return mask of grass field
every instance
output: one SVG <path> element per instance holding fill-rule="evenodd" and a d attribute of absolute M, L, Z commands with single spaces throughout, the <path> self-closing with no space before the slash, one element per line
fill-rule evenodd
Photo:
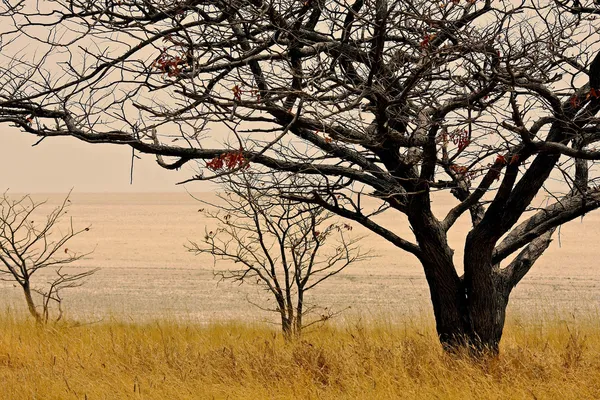
<path fill-rule="evenodd" d="M 431 322 L 415 320 L 405 322 L 365 321 L 355 320 L 319 327 L 305 334 L 304 339 L 286 344 L 273 326 L 229 324 L 203 326 L 180 322 L 161 321 L 144 324 L 133 324 L 111 321 L 84 325 L 71 322 L 41 328 L 23 317 L 5 312 L 0 318 L 0 398 L 5 399 L 329 399 L 339 398 L 362 399 L 600 399 L 600 319 L 579 320 L 554 318 L 513 318 L 508 323 L 498 358 L 476 363 L 465 357 L 445 355 L 439 348 Z"/>

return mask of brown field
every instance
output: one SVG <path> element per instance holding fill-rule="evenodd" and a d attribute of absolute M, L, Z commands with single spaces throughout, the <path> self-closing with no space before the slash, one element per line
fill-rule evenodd
<path fill-rule="evenodd" d="M 0 398 L 13 400 L 28 399 L 64 400 L 75 399 L 384 399 L 600 399 L 600 325 L 598 319 L 562 320 L 558 319 L 536 320 L 526 316 L 523 320 L 513 317 L 508 324 L 500 355 L 497 359 L 474 362 L 466 357 L 444 355 L 437 342 L 430 321 L 416 320 L 410 321 L 358 320 L 313 329 L 300 341 L 285 343 L 278 334 L 264 325 L 226 324 L 199 325 L 164 321 L 132 324 L 110 321 L 89 325 L 63 324 L 44 328 L 4 312 L 0 317 Z"/>
<path fill-rule="evenodd" d="M 227 264 L 213 265 L 211 257 L 196 257 L 186 252 L 182 244 L 203 234 L 207 222 L 198 211 L 202 206 L 186 194 L 75 194 L 70 212 L 76 226 L 93 225 L 91 230 L 68 245 L 72 251 L 97 250 L 77 266 L 102 268 L 83 286 L 66 293 L 67 321 L 41 329 L 26 318 L 20 291 L 9 282 L 1 282 L 0 319 L 0 399 L 261 399 L 317 398 L 382 399 L 410 398 L 429 399 L 600 399 L 600 271 L 597 267 L 600 212 L 564 226 L 546 254 L 512 294 L 507 326 L 499 358 L 476 363 L 465 358 L 443 355 L 435 335 L 427 286 L 417 261 L 375 236 L 366 236 L 361 242 L 364 249 L 372 249 L 375 259 L 352 266 L 308 295 L 311 302 L 344 311 L 331 324 L 310 329 L 301 341 L 285 344 L 275 328 L 273 316 L 250 305 L 248 301 L 263 302 L 266 294 L 254 288 L 215 281 L 213 272 Z M 461 242 L 469 226 L 464 219 L 450 233 L 458 261 L 462 255 Z M 385 216 L 386 225 L 410 238 L 410 231 L 399 217 Z M 34 196 L 56 204 L 60 195 Z M 442 197 L 438 212 L 450 207 Z M 214 194 L 204 194 L 203 198 L 214 199 Z"/>
<path fill-rule="evenodd" d="M 213 276 L 214 268 L 228 268 L 225 263 L 214 265 L 211 257 L 198 257 L 186 252 L 183 246 L 186 240 L 203 236 L 207 221 L 198 210 L 202 205 L 185 193 L 139 194 L 75 194 L 70 213 L 76 226 L 91 224 L 92 229 L 68 245 L 74 251 L 96 250 L 88 259 L 80 263 L 80 267 L 101 267 L 100 271 L 82 287 L 65 294 L 67 311 L 71 319 L 99 320 L 111 316 L 128 321 L 140 321 L 164 318 L 202 323 L 233 320 L 239 322 L 264 321 L 272 316 L 250 305 L 247 300 L 263 302 L 266 294 L 252 287 L 240 286 L 225 282 L 218 283 Z M 510 312 L 590 315 L 600 309 L 600 271 L 597 260 L 600 256 L 600 211 L 562 227 L 559 241 L 557 236 L 549 249 L 511 296 Z M 418 315 L 432 318 L 426 283 L 422 271 L 415 258 L 372 234 L 361 240 L 362 249 L 370 249 L 376 257 L 369 261 L 354 265 L 308 294 L 308 301 L 342 310 L 347 315 L 368 315 L 397 317 Z M 22 308 L 21 292 L 9 282 L 0 282 L 3 295 L 0 299 L 0 307 Z M 460 244 L 468 230 L 468 219 L 462 218 L 451 231 L 450 241 L 456 250 L 455 257 L 459 264 L 463 253 Z M 403 220 L 391 213 L 380 218 L 391 228 L 409 238 L 411 234 Z M 435 205 L 439 214 L 451 205 L 443 196 Z M 61 200 L 61 195 L 35 195 L 37 199 L 49 199 L 52 204 Z M 213 193 L 199 193 L 197 197 L 215 200 Z M 352 233 L 364 234 L 358 227 Z M 38 282 L 43 282 L 44 276 L 38 276 Z"/>

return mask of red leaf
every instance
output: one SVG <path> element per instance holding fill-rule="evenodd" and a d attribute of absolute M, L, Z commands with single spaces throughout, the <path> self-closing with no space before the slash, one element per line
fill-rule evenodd
<path fill-rule="evenodd" d="M 420 43 L 420 47 L 423 48 L 427 47 L 434 38 L 435 40 L 436 35 L 434 34 L 428 34 L 430 35 L 426 35 Z"/>
<path fill-rule="evenodd" d="M 241 101 L 241 97 L 242 91 L 240 87 L 236 84 L 232 89 L 234 97 L 236 100 Z"/>
<path fill-rule="evenodd" d="M 575 95 L 570 98 L 570 103 L 572 107 L 577 107 L 579 105 L 579 101 L 577 96 Z"/>

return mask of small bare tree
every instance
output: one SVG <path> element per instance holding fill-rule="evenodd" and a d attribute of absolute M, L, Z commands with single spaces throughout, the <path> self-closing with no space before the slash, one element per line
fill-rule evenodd
<path fill-rule="evenodd" d="M 48 214 L 42 222 L 36 222 L 35 218 L 39 218 L 39 209 L 46 202 L 36 202 L 28 194 L 12 200 L 5 192 L 0 199 L 0 280 L 17 282 L 23 290 L 29 312 L 38 323 L 47 323 L 50 318 L 50 310 L 53 303 L 57 306 L 57 322 L 63 315 L 61 291 L 65 289 L 80 286 L 85 278 L 93 274 L 97 269 L 88 270 L 70 275 L 62 271 L 63 267 L 81 259 L 91 253 L 75 253 L 65 246 L 72 238 L 89 230 L 89 226 L 76 231 L 71 220 L 65 232 L 58 227 L 61 219 L 66 213 L 70 203 L 69 196 Z M 54 270 L 55 277 L 49 279 L 45 287 L 32 287 L 32 276 L 40 270 Z M 36 293 L 42 298 L 37 302 L 33 299 Z"/>
<path fill-rule="evenodd" d="M 248 282 L 261 286 L 272 295 L 276 303 L 275 309 L 254 304 L 264 310 L 277 312 L 280 316 L 282 332 L 287 339 L 300 336 L 302 329 L 314 324 L 327 320 L 338 313 L 329 309 L 306 304 L 306 293 L 327 279 L 337 274 L 352 263 L 369 258 L 368 253 L 360 251 L 356 244 L 361 237 L 350 238 L 347 233 L 353 228 L 345 223 L 337 223 L 332 220 L 333 214 L 320 207 L 295 201 L 278 196 L 276 185 L 269 188 L 259 187 L 265 185 L 248 171 L 242 171 L 238 175 L 222 177 L 228 191 L 218 195 L 224 204 L 213 204 L 200 200 L 204 203 L 210 205 L 212 209 L 201 209 L 208 217 L 216 221 L 218 226 L 212 230 L 208 229 L 201 243 L 190 242 L 188 249 L 196 254 L 207 253 L 213 255 L 215 260 L 228 260 L 242 266 L 238 268 L 217 272 L 219 278 L 243 283 Z M 322 310 L 317 317 L 305 324 L 304 317 L 318 308 Z"/>

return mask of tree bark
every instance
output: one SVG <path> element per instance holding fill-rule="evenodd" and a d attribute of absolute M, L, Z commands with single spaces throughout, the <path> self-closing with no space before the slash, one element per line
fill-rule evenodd
<path fill-rule="evenodd" d="M 436 328 L 439 339 L 444 349 L 449 352 L 466 352 L 475 356 L 486 354 L 496 355 L 499 350 L 499 344 L 502 336 L 508 299 L 501 290 L 482 291 L 483 284 L 472 284 L 468 288 L 464 278 L 457 283 L 428 279 L 436 324 Z"/>
<path fill-rule="evenodd" d="M 500 340 L 503 332 L 508 295 L 497 267 L 492 265 L 493 242 L 483 240 L 486 236 L 476 237 L 470 236 L 467 240 L 468 247 L 465 252 L 465 274 L 461 279 L 456 272 L 452 259 L 452 251 L 444 241 L 439 241 L 441 234 L 427 237 L 421 232 L 417 235 L 420 244 L 424 250 L 422 261 L 430 292 L 439 339 L 444 349 L 450 352 L 465 351 L 477 357 L 485 353 L 494 355 L 498 353 Z"/>
<path fill-rule="evenodd" d="M 482 282 L 473 282 L 470 289 L 466 290 L 469 318 L 472 323 L 468 340 L 469 349 L 476 354 L 489 353 L 493 355 L 498 354 L 500 341 L 502 337 L 505 322 L 506 308 L 508 299 L 495 283 L 494 275 L 487 277 L 486 281 Z"/>
<path fill-rule="evenodd" d="M 42 318 L 40 314 L 37 310 L 34 302 L 32 296 L 30 287 L 28 282 L 22 285 L 22 286 L 26 300 L 27 305 L 30 313 L 35 319 L 37 323 L 42 323 Z"/>
<path fill-rule="evenodd" d="M 432 302 L 437 332 L 441 343 L 445 350 L 452 351 L 463 346 L 470 333 L 463 285 L 455 269 L 453 259 L 453 250 L 448 246 L 446 233 L 431 212 L 428 205 L 429 201 L 412 197 L 410 205 L 409 220 L 413 228 L 417 242 L 422 250 L 419 257 L 423 267 L 430 291 L 430 297 Z"/>
<path fill-rule="evenodd" d="M 289 340 L 292 339 L 293 335 L 293 324 L 292 320 L 288 317 L 285 311 L 281 311 L 281 320 L 282 332 L 285 340 Z"/>
<path fill-rule="evenodd" d="M 296 312 L 295 321 L 295 336 L 299 337 L 301 336 L 303 320 L 302 318 L 304 310 L 303 309 L 304 288 L 300 285 L 298 288 L 298 293 L 297 304 L 295 312 Z"/>
<path fill-rule="evenodd" d="M 452 350 L 465 344 L 465 339 L 469 336 L 470 324 L 468 318 L 467 307 L 464 286 L 455 269 L 452 258 L 453 253 L 447 244 L 445 236 L 441 230 L 431 229 L 431 224 L 428 230 L 423 229 L 416 233 L 417 239 L 423 251 L 420 258 L 428 284 L 436 322 L 436 329 L 441 343 L 446 350 Z"/>
<path fill-rule="evenodd" d="M 465 340 L 468 335 L 469 324 L 467 319 L 466 306 L 463 288 L 459 278 L 445 276 L 440 270 L 424 264 L 425 273 L 430 291 L 430 297 L 432 302 L 436 324 L 436 329 L 441 343 L 445 350 L 452 350 L 465 344 Z"/>
<path fill-rule="evenodd" d="M 504 324 L 504 311 L 505 305 L 495 277 L 495 269 L 492 263 L 492 257 L 495 241 L 481 229 L 476 228 L 467 235 L 464 262 L 464 282 L 467 310 L 471 324 L 470 346 L 479 351 L 489 348 L 491 352 L 497 352 Z"/>

